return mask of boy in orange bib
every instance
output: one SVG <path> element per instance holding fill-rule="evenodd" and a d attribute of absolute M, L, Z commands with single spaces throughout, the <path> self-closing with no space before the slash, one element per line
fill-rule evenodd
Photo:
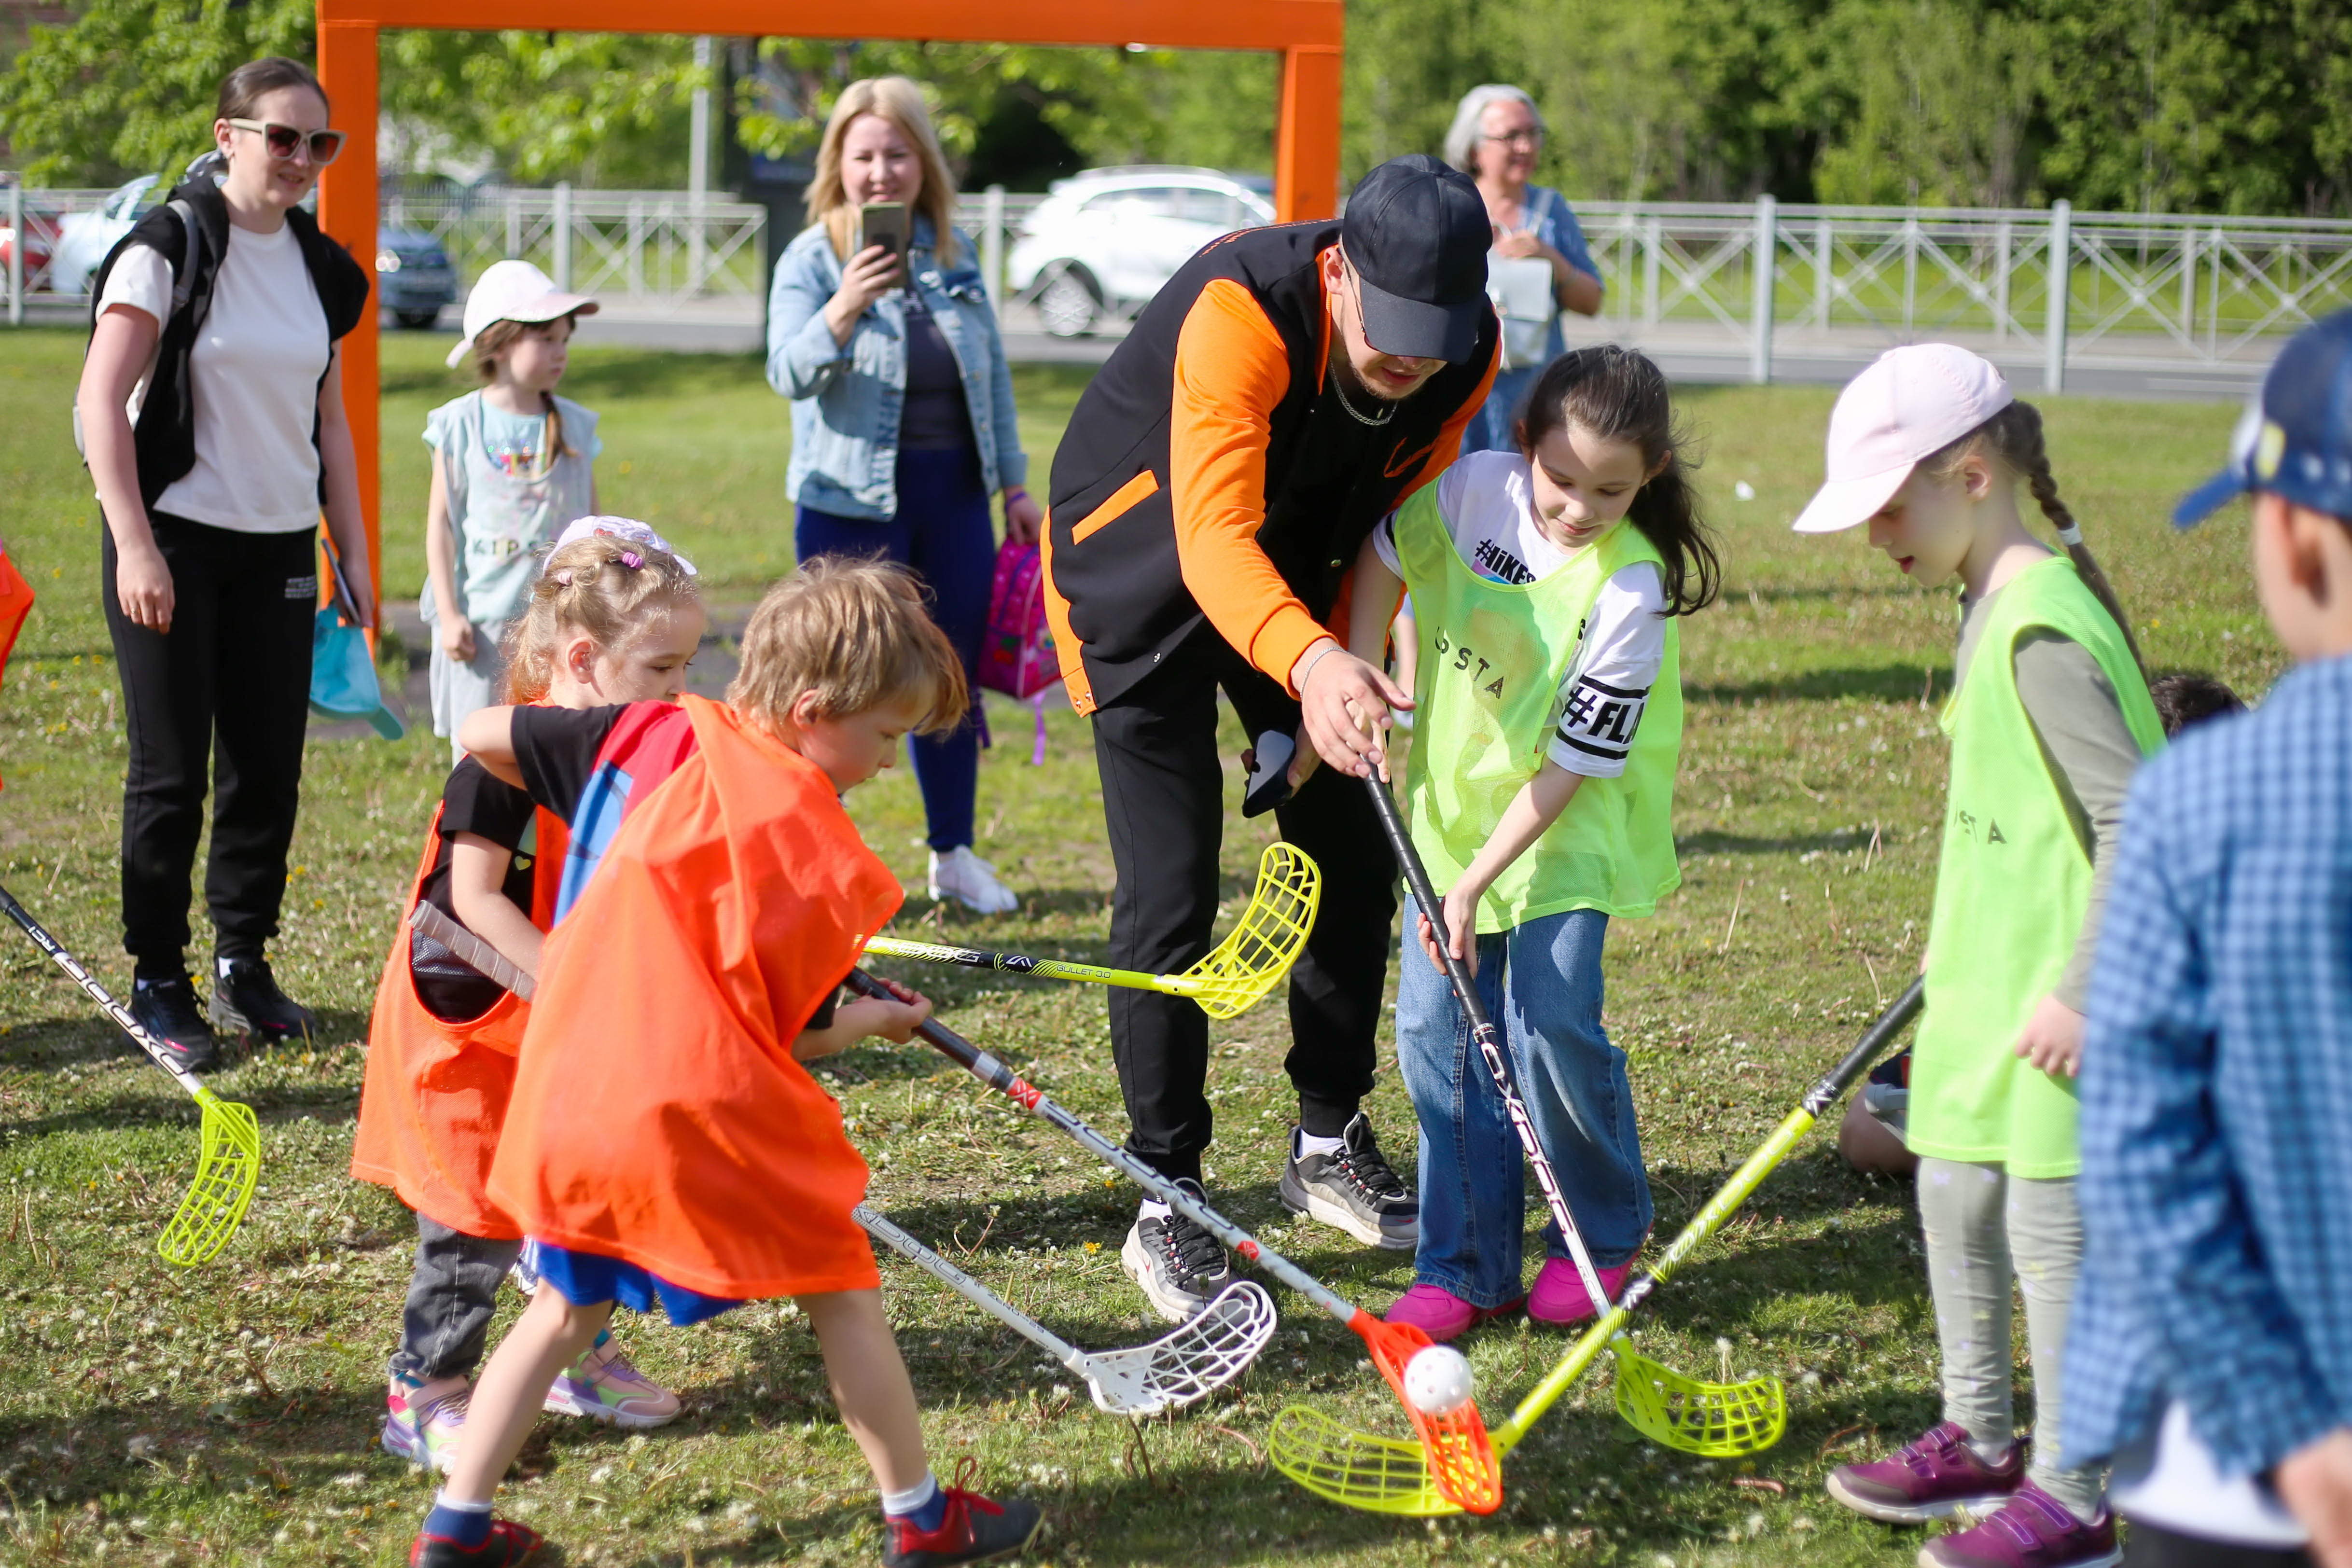
<path fill-rule="evenodd" d="M 1037 1507 L 940 1487 L 929 1470 L 911 1385 L 883 1313 L 872 1250 L 850 1212 L 865 1193 L 866 1167 L 843 1131 L 839 1107 L 801 1065 L 872 1034 L 904 1043 L 930 1011 L 920 997 L 832 1004 L 835 991 L 902 899 L 897 879 L 862 843 L 837 795 L 892 764 L 900 735 L 957 724 L 968 703 L 959 658 L 928 618 L 912 578 L 877 562 L 814 561 L 771 591 L 745 630 L 742 665 L 723 706 L 688 695 L 679 708 L 483 709 L 460 729 L 466 750 L 571 821 L 562 917 L 550 937 L 488 1190 L 537 1244 L 543 1289 L 490 1360 L 476 1389 L 451 1477 L 412 1550 L 411 1563 L 436 1568 L 518 1563 L 540 1543 L 535 1532 L 489 1513 L 496 1484 L 523 1444 L 548 1379 L 602 1333 L 616 1301 L 691 1323 L 753 1297 L 793 1296 L 818 1335 L 836 1403 L 882 1489 L 888 1568 L 974 1563 L 1020 1550 L 1040 1523 Z"/>

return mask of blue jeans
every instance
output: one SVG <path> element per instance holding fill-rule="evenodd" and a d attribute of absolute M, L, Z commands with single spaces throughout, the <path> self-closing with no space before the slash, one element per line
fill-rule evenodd
<path fill-rule="evenodd" d="M 1522 405 L 1544 366 L 1529 365 L 1498 371 L 1488 396 L 1465 429 L 1462 448 L 1464 454 L 1486 450 L 1518 451 L 1514 426 L 1523 412 Z"/>
<path fill-rule="evenodd" d="M 1596 911 L 1574 910 L 1539 917 L 1507 932 L 1478 937 L 1475 986 L 1507 1049 L 1513 1078 L 1596 1268 L 1619 1266 L 1634 1256 L 1654 1218 L 1623 1056 L 1603 1031 L 1601 953 L 1609 916 Z M 1496 1307 L 1521 1297 L 1527 1176 L 1517 1135 L 1445 976 L 1434 967 L 1416 939 L 1417 908 L 1406 900 L 1396 1029 L 1401 1069 L 1419 1120 L 1421 1227 L 1415 1278 L 1482 1308 Z M 1566 1258 L 1565 1241 L 1548 1219 L 1544 1238 L 1549 1256 Z"/>
<path fill-rule="evenodd" d="M 887 559 L 909 567 L 931 593 L 930 613 L 963 661 L 973 702 L 964 722 L 949 734 L 909 737 L 910 762 L 925 803 L 929 847 L 942 853 L 974 842 L 974 804 L 982 722 L 977 682 L 978 662 L 992 588 L 996 544 L 976 452 L 970 448 L 901 451 L 895 475 L 899 511 L 883 521 L 842 517 L 803 506 L 796 508 L 796 553 L 800 559 L 828 554 Z"/>

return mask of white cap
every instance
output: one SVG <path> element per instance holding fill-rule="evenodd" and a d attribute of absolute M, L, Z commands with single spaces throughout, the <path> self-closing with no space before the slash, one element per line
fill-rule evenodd
<path fill-rule="evenodd" d="M 698 575 L 694 565 L 649 526 L 638 520 L 614 516 L 593 515 L 581 517 L 569 524 L 557 538 L 553 549 L 557 549 L 583 538 L 602 535 L 665 552 L 674 558 L 689 577 Z"/>
<path fill-rule="evenodd" d="M 572 314 L 593 314 L 600 308 L 593 298 L 559 291 L 544 272 L 528 261 L 510 259 L 495 263 L 483 273 L 468 294 L 464 313 L 464 335 L 446 358 L 446 364 L 456 368 L 470 354 L 476 339 L 491 325 L 505 319 L 531 325 L 551 321 Z"/>
<path fill-rule="evenodd" d="M 1829 533 L 1860 525 L 1877 513 L 1901 486 L 1917 463 L 1975 430 L 2014 400 L 2014 393 L 1996 366 L 1957 345 L 1929 343 L 1899 347 L 1885 352 L 1843 389 L 1831 416 L 1826 448 L 1826 481 L 1794 522 L 1795 532 Z"/>

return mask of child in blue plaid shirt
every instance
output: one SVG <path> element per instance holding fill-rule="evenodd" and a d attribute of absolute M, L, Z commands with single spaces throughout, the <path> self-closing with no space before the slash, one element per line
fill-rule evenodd
<path fill-rule="evenodd" d="M 2066 1462 L 2114 1461 L 2112 1498 L 2130 1523 L 2130 1567 L 2352 1565 L 2352 311 L 2307 328 L 2284 350 L 2238 433 L 2230 467 L 2182 503 L 2175 521 L 2188 527 L 2240 493 L 2252 494 L 2253 571 L 2261 602 L 2296 667 L 2253 713 L 2204 724 L 2145 768 L 2133 788 L 2088 1003 L 2081 1084 L 2082 1207 L 2086 1250 L 2074 1330 L 2063 1357 Z"/>

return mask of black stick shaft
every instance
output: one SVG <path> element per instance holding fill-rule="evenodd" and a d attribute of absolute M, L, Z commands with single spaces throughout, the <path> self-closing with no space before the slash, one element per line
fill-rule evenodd
<path fill-rule="evenodd" d="M 200 1094 L 202 1083 L 172 1060 L 130 1012 L 50 936 L 5 887 L 0 887 L 0 912 L 20 927 L 42 951 L 84 990 L 145 1053 L 192 1094 Z"/>

